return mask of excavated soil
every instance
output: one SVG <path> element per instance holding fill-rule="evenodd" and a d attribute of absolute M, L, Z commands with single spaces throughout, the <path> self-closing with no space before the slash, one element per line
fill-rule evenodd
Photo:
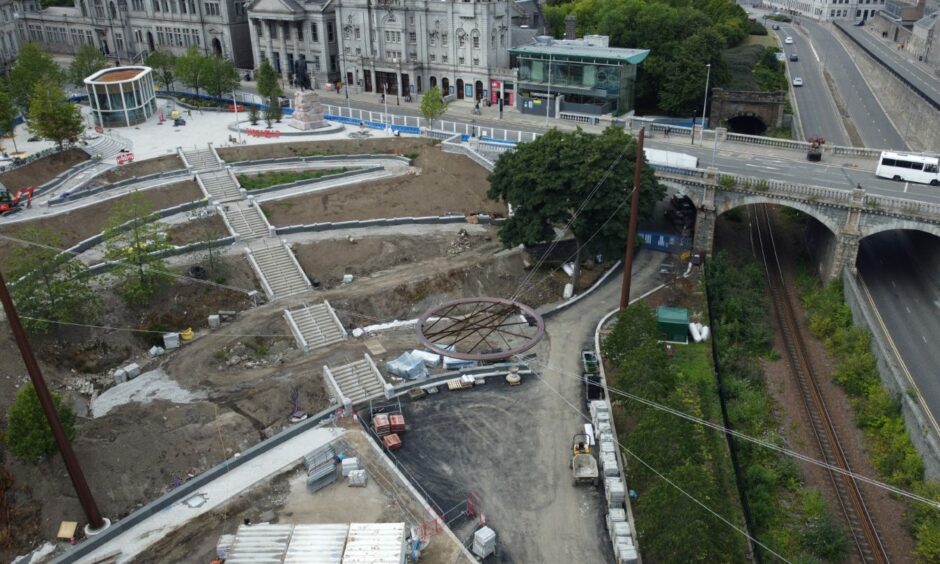
<path fill-rule="evenodd" d="M 230 234 L 223 221 L 220 215 L 216 214 L 208 217 L 195 219 L 182 223 L 174 225 L 167 231 L 168 239 L 173 245 L 181 246 L 192 243 L 213 240 L 225 237 Z"/>
<path fill-rule="evenodd" d="M 410 175 L 387 179 L 266 203 L 262 206 L 272 225 L 281 226 L 378 218 L 411 217 L 482 213 L 503 217 L 507 212 L 505 204 L 488 199 L 485 194 L 489 188 L 488 172 L 465 156 L 444 153 L 435 146 L 421 146 L 413 164 L 421 169 L 417 176 Z"/>
<path fill-rule="evenodd" d="M 12 193 L 29 186 L 38 187 L 73 166 L 89 159 L 89 155 L 81 149 L 73 148 L 65 151 L 44 157 L 25 166 L 0 174 L 0 182 Z"/>
<path fill-rule="evenodd" d="M 83 207 L 67 213 L 35 219 L 10 225 L 0 225 L 0 234 L 18 238 L 26 229 L 37 227 L 53 231 L 61 239 L 63 247 L 69 247 L 102 231 L 107 227 L 111 211 L 123 198 L 117 197 L 95 204 Z M 140 193 L 153 210 L 157 210 L 200 199 L 204 196 L 194 181 L 186 181 L 144 191 Z M 23 252 L 22 245 L 8 240 L 0 240 L 0 263 L 2 265 L 11 252 Z"/>
<path fill-rule="evenodd" d="M 824 344 L 813 337 L 802 307 L 795 296 L 791 296 L 806 347 L 807 358 L 813 368 L 832 420 L 853 471 L 864 476 L 879 478 L 867 458 L 863 433 L 854 423 L 850 401 L 845 393 L 831 378 L 837 362 L 826 350 Z M 788 448 L 818 460 L 823 457 L 816 442 L 803 401 L 799 385 L 795 380 L 785 358 L 762 361 L 767 385 L 776 405 L 776 416 Z M 893 562 L 913 562 L 913 541 L 904 523 L 904 504 L 881 489 L 865 484 L 860 484 L 865 500 Z M 775 214 L 775 238 L 788 288 L 796 288 L 797 258 L 803 251 L 802 227 L 787 223 Z M 860 562 L 828 472 L 816 465 L 797 462 L 806 485 L 818 489 L 823 495 L 832 514 L 836 516 L 846 533 L 850 548 L 848 562 Z M 751 256 L 751 247 L 742 224 L 719 218 L 716 227 L 715 246 L 738 256 Z M 774 339 L 774 347 L 778 352 L 785 349 L 779 330 Z"/>
<path fill-rule="evenodd" d="M 407 155 L 416 151 L 420 148 L 434 145 L 438 142 L 430 139 L 414 138 L 384 138 L 380 139 L 352 140 L 323 140 L 220 148 L 216 150 L 223 160 L 230 163 L 240 161 L 301 156 L 328 155 L 379 154 Z"/>
<path fill-rule="evenodd" d="M 95 180 L 101 183 L 111 183 L 126 179 L 133 177 L 140 177 L 161 172 L 167 172 L 185 169 L 184 163 L 176 153 L 155 158 L 138 161 L 110 169 L 97 177 Z"/>

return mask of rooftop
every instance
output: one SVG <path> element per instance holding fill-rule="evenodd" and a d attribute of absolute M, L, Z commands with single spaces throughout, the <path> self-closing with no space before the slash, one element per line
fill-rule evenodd
<path fill-rule="evenodd" d="M 517 55 L 531 55 L 545 57 L 556 57 L 568 59 L 587 59 L 632 64 L 636 65 L 644 61 L 651 51 L 647 49 L 633 49 L 608 47 L 608 36 L 588 36 L 582 39 L 566 40 L 559 40 L 546 36 L 538 36 L 534 43 L 510 48 L 510 53 Z"/>
<path fill-rule="evenodd" d="M 84 79 L 90 83 L 112 83 L 128 81 L 148 72 L 152 69 L 148 67 L 137 66 L 133 67 L 120 67 L 104 69 Z"/>
<path fill-rule="evenodd" d="M 689 321 L 689 314 L 687 308 L 664 306 L 660 306 L 657 310 L 657 317 L 658 321 L 670 323 L 678 323 L 687 324 Z"/>

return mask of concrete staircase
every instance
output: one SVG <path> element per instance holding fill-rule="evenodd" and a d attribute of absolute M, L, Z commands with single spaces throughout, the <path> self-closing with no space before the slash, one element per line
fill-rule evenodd
<path fill-rule="evenodd" d="M 271 235 L 271 228 L 258 205 L 250 205 L 245 202 L 235 202 L 220 207 L 221 212 L 231 233 L 240 240 L 247 240 Z"/>
<path fill-rule="evenodd" d="M 243 199 L 239 185 L 229 170 L 224 169 L 207 172 L 199 172 L 197 176 L 204 192 L 209 199 L 219 202 L 226 202 Z"/>
<path fill-rule="evenodd" d="M 315 349 L 327 346 L 346 339 L 348 335 L 329 303 L 325 302 L 311 306 L 305 305 L 301 307 L 284 311 L 284 315 L 299 347 L 306 352 Z"/>
<path fill-rule="evenodd" d="M 215 170 L 222 167 L 222 163 L 212 146 L 210 145 L 205 148 L 179 149 L 179 151 L 191 170 L 195 172 L 211 170 Z"/>
<path fill-rule="evenodd" d="M 104 160 L 114 157 L 123 150 L 130 150 L 133 144 L 123 138 L 116 138 L 110 135 L 104 134 L 100 134 L 96 140 L 89 144 L 88 150 L 95 155 L 100 155 L 101 159 Z"/>
<path fill-rule="evenodd" d="M 310 282 L 288 247 L 277 239 L 269 238 L 252 244 L 248 251 L 249 259 L 260 279 L 267 295 L 270 300 L 276 299 L 305 291 L 311 288 Z"/>
<path fill-rule="evenodd" d="M 323 374 L 327 390 L 343 405 L 349 407 L 370 400 L 387 399 L 386 390 L 390 390 L 390 386 L 386 383 L 369 355 L 364 355 L 364 359 L 344 365 L 333 367 L 323 366 Z"/>

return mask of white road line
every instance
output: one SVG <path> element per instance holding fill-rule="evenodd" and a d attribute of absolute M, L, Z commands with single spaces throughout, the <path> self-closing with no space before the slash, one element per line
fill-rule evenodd
<path fill-rule="evenodd" d="M 905 306 L 905 308 L 909 314 L 912 313 L 909 306 Z"/>

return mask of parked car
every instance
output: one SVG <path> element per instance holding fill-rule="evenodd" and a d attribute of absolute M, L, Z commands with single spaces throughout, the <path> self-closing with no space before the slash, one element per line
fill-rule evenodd
<path fill-rule="evenodd" d="M 794 41 L 792 37 L 791 36 L 787 36 L 785 39 L 785 44 L 794 44 Z"/>
<path fill-rule="evenodd" d="M 671 198 L 670 203 L 674 209 L 685 212 L 694 212 L 695 208 L 695 204 L 689 196 L 682 194 L 676 194 Z"/>
<path fill-rule="evenodd" d="M 789 57 L 790 61 L 795 62 L 796 62 L 800 59 L 799 58 L 797 53 L 791 53 Z"/>
<path fill-rule="evenodd" d="M 773 30 L 779 30 L 780 28 L 778 24 L 773 24 L 772 27 Z"/>
<path fill-rule="evenodd" d="M 804 83 L 802 78 L 800 77 L 795 77 L 792 83 L 794 87 L 802 87 Z"/>
<path fill-rule="evenodd" d="M 866 20 L 862 18 L 861 18 L 857 20 L 856 21 L 854 25 L 857 26 L 864 26 L 866 22 Z"/>

